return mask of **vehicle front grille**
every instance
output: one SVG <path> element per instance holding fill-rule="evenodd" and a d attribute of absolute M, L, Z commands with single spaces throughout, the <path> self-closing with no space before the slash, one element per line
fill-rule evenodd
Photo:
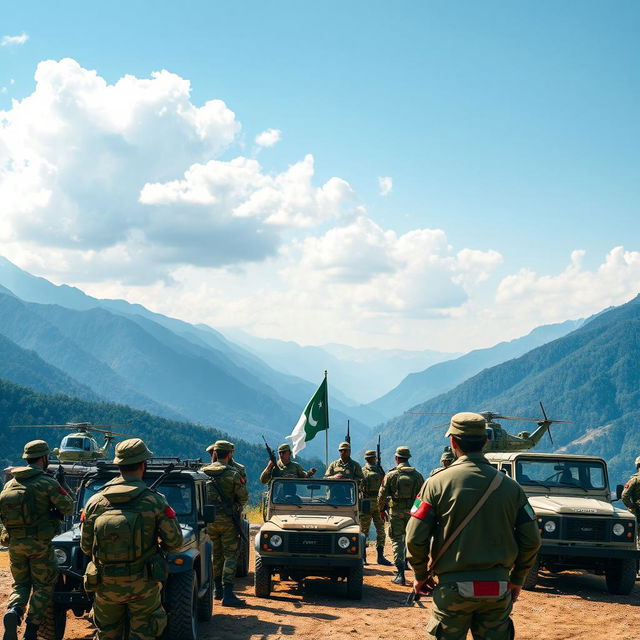
<path fill-rule="evenodd" d="M 602 542 L 608 541 L 609 537 L 608 532 L 608 525 L 611 523 L 605 518 L 600 519 L 592 518 L 568 518 L 565 522 L 565 534 L 563 537 L 568 540 Z"/>
<path fill-rule="evenodd" d="M 326 554 L 331 553 L 332 547 L 332 535 L 309 533 L 291 533 L 288 537 L 288 548 L 290 553 L 321 554 Z"/>

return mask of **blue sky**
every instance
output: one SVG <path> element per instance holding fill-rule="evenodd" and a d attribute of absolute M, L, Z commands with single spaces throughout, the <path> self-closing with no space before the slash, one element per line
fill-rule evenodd
<path fill-rule="evenodd" d="M 639 172 L 640 5 L 636 2 L 353 2 L 167 2 L 105 3 L 99 7 L 77 2 L 58 4 L 24 2 L 3 8 L 0 35 L 29 34 L 25 44 L 0 48 L 0 109 L 10 110 L 10 98 L 22 99 L 34 92 L 34 72 L 40 60 L 70 58 L 113 84 L 127 74 L 147 79 L 154 70 L 166 69 L 191 82 L 191 103 L 199 106 L 212 99 L 223 100 L 243 126 L 234 143 L 216 156 L 223 161 L 251 152 L 254 136 L 271 127 L 282 131 L 282 141 L 256 155 L 266 171 L 274 175 L 311 153 L 315 161 L 314 183 L 320 185 L 335 175 L 348 182 L 371 222 L 400 236 L 417 229 L 440 229 L 456 253 L 464 248 L 501 254 L 483 280 L 464 286 L 468 301 L 487 299 L 486 307 L 504 305 L 504 311 L 483 316 L 504 323 L 493 337 L 476 330 L 466 346 L 478 346 L 504 333 L 511 305 L 527 294 L 539 305 L 556 305 L 541 321 L 560 320 L 626 300 L 638 290 L 635 253 L 625 261 L 624 286 L 615 291 L 596 274 L 607 253 L 621 244 L 628 252 L 638 252 L 640 187 Z M 141 299 L 154 307 L 152 288 L 130 288 L 119 278 L 87 278 L 76 283 L 92 290 Z M 452 295 L 445 318 L 434 322 L 433 331 L 440 331 L 446 321 L 447 348 L 452 348 L 465 325 L 460 319 L 479 310 Z M 321 343 L 323 334 L 305 334 L 306 320 L 293 327 L 273 319 L 266 325 L 252 327 L 260 334 Z M 379 342 L 388 331 L 383 325 L 327 336 L 326 341 Z M 569 284 L 553 280 L 550 287 L 540 278 L 560 278 L 574 250 L 586 250 L 579 262 L 580 277 Z M 438 317 L 443 305 L 427 303 L 420 311 L 399 301 L 407 316 Z M 504 281 L 523 269 L 535 272 L 535 287 L 527 276 L 506 295 Z M 538 324 L 528 312 L 506 332 L 509 338 Z M 15 248 L 9 257 L 36 271 L 38 264 Z M 394 179 L 391 194 L 380 196 L 377 180 L 382 175 Z M 42 275 L 69 282 L 74 270 L 42 271 Z M 228 318 L 193 314 L 192 318 L 225 324 Z M 591 285 L 608 296 L 584 295 Z M 563 309 L 561 301 L 569 294 L 576 301 Z M 244 284 L 248 296 L 258 280 Z M 296 239 L 293 230 L 283 231 L 286 239 Z M 397 326 L 389 333 L 404 334 L 407 329 Z M 587 271 L 598 283 L 590 285 Z"/>

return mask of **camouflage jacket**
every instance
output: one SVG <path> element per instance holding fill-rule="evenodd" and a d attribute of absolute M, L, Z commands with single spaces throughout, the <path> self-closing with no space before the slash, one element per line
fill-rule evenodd
<path fill-rule="evenodd" d="M 408 513 L 409 510 L 424 481 L 423 476 L 414 468 L 407 463 L 403 462 L 387 473 L 378 492 L 378 505 L 379 511 L 384 511 L 390 499 L 391 511 L 392 516 L 396 513 Z"/>
<path fill-rule="evenodd" d="M 162 548 L 166 550 L 172 550 L 180 547 L 183 541 L 182 532 L 174 511 L 162 495 L 149 489 L 143 480 L 119 476 L 109 482 L 96 494 L 89 499 L 81 515 L 81 548 L 84 553 L 92 557 L 95 563 L 100 551 L 97 547 L 94 531 L 95 520 L 108 509 L 120 509 L 126 512 L 128 504 L 142 515 L 142 538 L 141 545 L 146 549 L 156 548 L 158 539 L 160 539 Z"/>
<path fill-rule="evenodd" d="M 627 508 L 638 517 L 640 514 L 640 473 L 637 473 L 632 476 L 624 486 L 621 498 Z"/>
<path fill-rule="evenodd" d="M 379 465 L 371 465 L 367 462 L 362 468 L 364 478 L 361 484 L 361 493 L 364 498 L 377 498 L 379 490 L 384 478 L 385 474 Z"/>
<path fill-rule="evenodd" d="M 299 463 L 290 460 L 286 465 L 280 460 L 278 460 L 276 466 L 270 469 L 265 468 L 260 477 L 261 483 L 268 484 L 272 478 L 285 477 L 307 478 L 307 474 Z"/>
<path fill-rule="evenodd" d="M 230 463 L 230 466 L 234 468 L 242 477 L 246 485 L 247 478 L 245 466 L 239 463 L 232 459 Z"/>
<path fill-rule="evenodd" d="M 207 483 L 207 489 L 208 499 L 211 504 L 215 504 L 222 508 L 218 512 L 217 517 L 226 515 L 231 516 L 222 505 L 226 502 L 231 504 L 233 508 L 239 511 L 242 510 L 248 499 L 248 494 L 245 481 L 239 473 L 230 465 L 220 461 L 217 461 L 202 468 L 201 471 L 211 478 Z M 216 488 L 220 490 L 222 497 Z"/>
<path fill-rule="evenodd" d="M 73 500 L 57 481 L 45 473 L 42 468 L 36 465 L 29 465 L 22 467 L 16 467 L 12 469 L 13 478 L 7 482 L 0 494 L 0 515 L 3 510 L 2 503 L 4 498 L 8 498 L 8 493 L 17 488 L 28 487 L 31 492 L 32 508 L 35 513 L 31 516 L 32 526 L 14 528 L 3 522 L 10 539 L 37 538 L 48 542 L 58 533 L 60 516 L 69 515 L 73 512 Z"/>
<path fill-rule="evenodd" d="M 324 477 L 330 477 L 340 473 L 344 479 L 352 479 L 360 482 L 364 480 L 363 472 L 361 466 L 354 460 L 350 458 L 347 462 L 344 462 L 340 459 L 336 460 L 329 464 L 325 472 Z"/>
<path fill-rule="evenodd" d="M 521 586 L 527 573 L 534 563 L 541 543 L 535 515 L 522 488 L 513 480 L 506 476 L 482 507 L 456 538 L 434 568 L 440 583 L 473 580 L 508 581 Z M 459 458 L 446 469 L 433 475 L 424 485 L 414 504 L 406 529 L 407 559 L 414 570 L 416 579 L 426 578 L 429 554 L 434 556 L 486 491 L 497 473 L 482 453 L 470 453 Z"/>

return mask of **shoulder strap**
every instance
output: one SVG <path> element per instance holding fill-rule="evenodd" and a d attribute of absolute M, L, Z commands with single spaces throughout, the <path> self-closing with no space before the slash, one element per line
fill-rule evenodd
<path fill-rule="evenodd" d="M 503 480 L 505 473 L 496 470 L 496 474 L 486 491 L 463 520 L 443 544 L 438 553 L 431 561 L 428 571 L 432 574 L 437 563 L 466 526 L 472 520 L 482 507 L 493 492 L 499 487 Z"/>

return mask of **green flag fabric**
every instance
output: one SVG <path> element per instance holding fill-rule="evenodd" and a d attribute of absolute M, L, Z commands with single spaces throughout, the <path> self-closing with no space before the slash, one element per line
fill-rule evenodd
<path fill-rule="evenodd" d="M 306 406 L 292 432 L 286 439 L 291 441 L 292 451 L 294 457 L 300 451 L 305 448 L 307 442 L 313 439 L 318 432 L 329 429 L 328 418 L 328 403 L 327 378 L 325 377 L 318 389 Z"/>

